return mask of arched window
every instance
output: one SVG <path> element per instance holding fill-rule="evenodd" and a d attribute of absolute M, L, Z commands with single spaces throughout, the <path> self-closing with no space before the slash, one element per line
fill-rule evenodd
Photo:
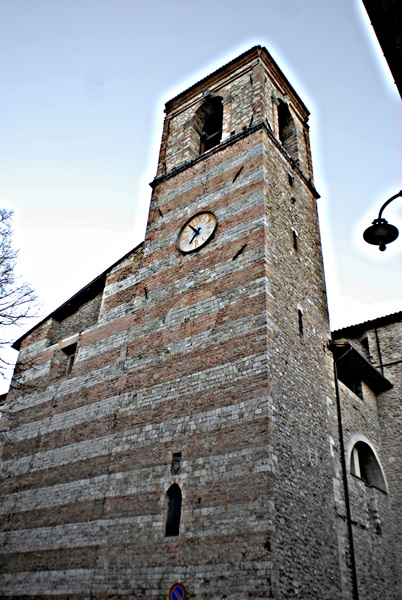
<path fill-rule="evenodd" d="M 199 153 L 201 154 L 212 148 L 220 143 L 222 135 L 223 112 L 222 97 L 208 97 L 196 112 L 194 118 L 194 126 L 198 136 L 200 144 L 199 149 Z"/>
<path fill-rule="evenodd" d="M 386 485 L 381 467 L 373 451 L 368 444 L 362 441 L 358 441 L 353 447 L 351 455 L 351 460 L 350 469 L 351 473 L 362 479 L 364 481 L 369 485 L 386 492 Z"/>
<path fill-rule="evenodd" d="M 284 148 L 295 162 L 298 162 L 298 156 L 297 133 L 294 121 L 286 103 L 279 99 L 278 111 L 279 137 Z"/>
<path fill-rule="evenodd" d="M 168 490 L 166 494 L 167 513 L 166 524 L 166 531 L 165 533 L 166 537 L 173 537 L 179 535 L 180 522 L 181 512 L 182 496 L 180 488 L 177 484 L 173 484 Z"/>

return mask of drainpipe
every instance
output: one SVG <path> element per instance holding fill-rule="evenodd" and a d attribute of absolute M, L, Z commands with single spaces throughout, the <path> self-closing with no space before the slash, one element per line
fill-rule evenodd
<path fill-rule="evenodd" d="M 343 479 L 345 500 L 347 525 L 350 551 L 352 576 L 353 598 L 355 600 L 359 600 L 357 573 L 357 569 L 356 565 L 353 534 L 350 504 L 345 453 L 345 449 L 343 431 L 342 416 L 340 396 L 337 371 L 337 363 L 341 360 L 351 351 L 351 347 L 349 345 L 349 349 L 336 360 L 334 356 L 334 375 L 336 398 L 338 417 L 338 424 L 340 447 L 341 463 Z"/>

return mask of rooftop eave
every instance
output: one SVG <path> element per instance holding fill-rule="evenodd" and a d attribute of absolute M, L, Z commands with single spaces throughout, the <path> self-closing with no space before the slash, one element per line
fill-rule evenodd
<path fill-rule="evenodd" d="M 402 321 L 402 311 L 394 313 L 363 322 L 347 326 L 333 331 L 332 336 L 333 339 L 338 339 L 352 337 L 360 335 L 370 330 L 390 325 Z"/>
<path fill-rule="evenodd" d="M 280 82 L 293 101 L 307 122 L 310 112 L 276 62 L 265 47 L 258 45 L 251 48 L 197 82 L 165 103 L 165 113 L 168 114 L 173 111 L 187 99 L 191 98 L 195 95 L 200 94 L 207 87 L 212 87 L 219 82 L 224 74 L 227 75 L 246 65 L 256 59 L 260 59 L 265 63 L 273 78 Z"/>
<path fill-rule="evenodd" d="M 343 360 L 347 361 L 352 368 L 360 375 L 362 379 L 371 389 L 377 395 L 392 388 L 393 384 L 380 373 L 363 355 L 350 341 L 344 340 L 336 340 L 330 342 L 329 347 L 333 354 L 335 362 Z"/>
<path fill-rule="evenodd" d="M 88 284 L 81 289 L 64 303 L 49 314 L 14 342 L 11 347 L 16 350 L 20 350 L 23 340 L 33 333 L 38 328 L 48 320 L 52 318 L 59 322 L 77 310 L 81 306 L 88 301 L 92 299 L 103 289 L 108 273 L 115 267 L 132 253 L 136 251 L 142 246 L 144 242 L 141 243 L 124 255 Z"/>

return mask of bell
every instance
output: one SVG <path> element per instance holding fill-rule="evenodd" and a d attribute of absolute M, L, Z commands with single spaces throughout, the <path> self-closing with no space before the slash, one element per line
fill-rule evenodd
<path fill-rule="evenodd" d="M 390 224 L 383 218 L 379 218 L 374 220 L 372 225 L 364 231 L 363 236 L 364 240 L 368 243 L 374 245 L 378 245 L 380 251 L 384 251 L 386 249 L 386 245 L 392 242 L 397 239 L 399 233 L 398 229 L 394 226 Z"/>

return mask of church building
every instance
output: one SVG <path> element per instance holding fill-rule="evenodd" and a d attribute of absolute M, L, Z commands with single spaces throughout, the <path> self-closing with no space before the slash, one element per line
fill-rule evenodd
<path fill-rule="evenodd" d="M 402 312 L 330 333 L 324 275 L 309 138 L 308 110 L 267 50 L 257 45 L 167 102 L 157 173 L 151 185 L 152 197 L 145 240 L 14 343 L 20 352 L 13 382 L 1 419 L 0 598 L 79 600 L 249 600 L 396 600 L 401 597 L 397 544 L 402 505 L 400 423 L 402 339 Z"/>

